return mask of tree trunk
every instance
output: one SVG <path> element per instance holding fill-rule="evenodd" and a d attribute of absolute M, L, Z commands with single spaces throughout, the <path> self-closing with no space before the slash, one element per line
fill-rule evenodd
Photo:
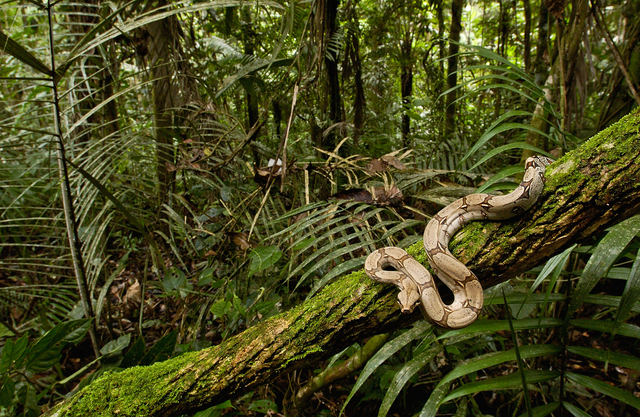
<path fill-rule="evenodd" d="M 538 85 L 542 86 L 547 78 L 549 69 L 548 46 L 548 40 L 549 18 L 548 10 L 544 1 L 542 1 L 539 8 L 538 29 L 538 36 L 536 50 L 536 57 L 533 66 L 535 81 Z"/>
<path fill-rule="evenodd" d="M 457 85 L 458 54 L 461 28 L 461 22 L 462 10 L 464 6 L 464 0 L 452 0 L 452 18 L 450 32 L 450 46 L 448 60 L 448 73 L 447 80 L 449 90 Z M 456 97 L 456 89 L 448 93 L 446 97 L 444 131 L 443 137 L 446 138 L 454 134 L 455 128 L 455 121 L 456 107 L 455 103 Z"/>
<path fill-rule="evenodd" d="M 407 148 L 410 147 L 409 139 L 410 129 L 410 118 L 407 112 L 410 104 L 410 98 L 413 94 L 413 60 L 412 51 L 413 37 L 410 28 L 407 28 L 400 44 L 400 59 L 402 68 L 401 73 L 401 91 L 402 103 L 405 109 L 402 115 L 402 135 L 403 147 Z"/>
<path fill-rule="evenodd" d="M 529 0 L 523 0 L 524 22 L 524 28 L 523 53 L 523 57 L 525 72 L 529 73 L 530 71 L 531 60 L 530 56 L 531 46 L 531 18 L 532 20 L 531 11 L 531 6 Z"/>
<path fill-rule="evenodd" d="M 175 164 L 173 153 L 173 135 L 172 131 L 173 123 L 171 109 L 177 107 L 175 96 L 171 81 L 172 66 L 171 45 L 173 41 L 169 27 L 169 23 L 166 19 L 150 23 L 147 27 L 149 34 L 150 75 L 153 80 L 153 106 L 156 148 L 156 169 L 158 181 L 158 196 L 160 202 L 164 202 L 174 178 L 174 172 L 168 169 L 168 164 Z"/>
<path fill-rule="evenodd" d="M 206 408 L 242 394 L 274 379 L 277 374 L 304 367 L 326 358 L 357 341 L 404 326 L 421 318 L 419 312 L 409 315 L 399 314 L 395 299 L 397 291 L 395 287 L 377 284 L 358 271 L 332 283 L 311 299 L 287 312 L 271 318 L 216 346 L 197 352 L 191 352 L 152 366 L 130 368 L 118 373 L 106 374 L 54 409 L 49 415 L 64 416 L 76 415 L 175 416 Z M 497 284 L 526 271 L 576 242 L 582 241 L 640 211 L 640 135 L 637 127 L 640 122 L 640 109 L 599 134 L 548 168 L 545 190 L 535 208 L 515 220 L 498 223 L 486 222 L 469 224 L 454 239 L 451 245 L 454 254 L 473 269 L 485 287 Z M 420 261 L 425 262 L 424 252 L 419 242 L 407 250 Z"/>
<path fill-rule="evenodd" d="M 329 118 L 332 124 L 340 123 L 344 121 L 342 117 L 342 101 L 340 88 L 338 64 L 338 52 L 335 48 L 335 44 L 332 45 L 338 30 L 337 14 L 340 0 L 323 0 L 325 3 L 325 16 L 323 21 L 325 26 L 324 53 L 324 59 L 327 76 L 327 84 L 329 95 Z M 336 138 L 336 133 L 343 129 L 339 129 L 331 128 L 331 131 L 327 133 L 323 142 L 323 149 L 333 151 L 339 141 Z"/>

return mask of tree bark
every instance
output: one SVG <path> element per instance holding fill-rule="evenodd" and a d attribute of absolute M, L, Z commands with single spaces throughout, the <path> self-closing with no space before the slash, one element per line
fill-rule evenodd
<path fill-rule="evenodd" d="M 462 10 L 464 6 L 464 0 L 452 0 L 452 16 L 450 32 L 450 43 L 448 60 L 447 79 L 448 89 L 454 88 L 457 84 L 458 55 L 459 49 L 460 33 L 462 28 L 461 23 Z M 457 90 L 451 90 L 446 96 L 445 114 L 443 138 L 446 138 L 454 134 L 455 129 L 455 122 L 456 106 L 455 102 L 457 95 Z"/>
<path fill-rule="evenodd" d="M 413 94 L 413 54 L 412 50 L 413 42 L 413 35 L 410 28 L 407 28 L 400 43 L 400 59 L 402 68 L 401 71 L 401 91 L 402 103 L 404 107 L 404 111 L 402 115 L 402 135 L 403 147 L 410 147 L 409 138 L 411 124 L 411 120 L 407 111 L 410 105 L 410 99 Z"/>
<path fill-rule="evenodd" d="M 51 411 L 49 416 L 94 415 L 132 416 L 137 415 L 175 416 L 196 411 L 238 396 L 273 379 L 277 374 L 304 367 L 329 357 L 354 342 L 403 326 L 420 319 L 420 313 L 400 315 L 395 301 L 397 290 L 392 286 L 380 285 L 367 278 L 363 271 L 357 271 L 329 285 L 313 298 L 287 312 L 271 318 L 218 345 L 201 351 L 188 353 L 161 363 L 106 374 Z M 485 287 L 497 284 L 526 271 L 574 243 L 583 241 L 624 219 L 640 211 L 640 110 L 637 110 L 549 167 L 545 189 L 534 209 L 511 221 L 498 223 L 478 222 L 466 226 L 454 239 L 451 245 L 454 254 L 473 269 Z M 421 262 L 425 262 L 424 251 L 419 243 L 408 248 L 408 252 Z"/>
<path fill-rule="evenodd" d="M 338 31 L 338 25 L 337 16 L 340 0 L 323 0 L 325 3 L 325 14 L 324 23 L 325 43 L 324 58 L 326 73 L 327 90 L 329 94 L 329 118 L 332 124 L 342 123 L 344 120 L 342 116 L 342 100 L 340 87 L 338 62 L 339 56 L 338 52 L 335 48 L 335 45 L 331 45 L 333 39 L 336 35 Z M 323 141 L 323 149 L 333 151 L 340 140 L 337 138 L 336 129 L 332 128 L 326 135 Z M 337 131 L 343 131 L 341 126 Z"/>

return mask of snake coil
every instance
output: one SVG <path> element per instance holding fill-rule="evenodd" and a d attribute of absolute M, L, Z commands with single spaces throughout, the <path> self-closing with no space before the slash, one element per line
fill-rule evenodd
<path fill-rule="evenodd" d="M 502 196 L 494 196 L 486 194 L 472 194 L 457 200 L 443 209 L 430 220 L 425 229 L 423 244 L 430 264 L 436 274 L 453 293 L 454 301 L 448 305 L 444 304 L 437 290 L 433 277 L 425 267 L 401 249 L 396 247 L 385 247 L 372 252 L 365 261 L 365 272 L 376 282 L 395 284 L 400 290 L 398 299 L 402 312 L 412 312 L 418 304 L 426 317 L 441 327 L 453 329 L 465 327 L 475 321 L 483 305 L 483 288 L 474 273 L 452 255 L 448 248 L 452 236 L 467 222 L 477 220 L 505 220 L 524 212 L 534 205 L 544 187 L 544 174 L 547 166 L 554 161 L 541 155 L 526 159 L 524 179 L 513 192 Z M 384 270 L 390 266 L 396 270 Z"/>

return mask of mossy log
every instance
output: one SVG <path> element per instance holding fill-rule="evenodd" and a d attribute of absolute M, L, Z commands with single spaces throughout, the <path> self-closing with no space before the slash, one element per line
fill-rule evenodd
<path fill-rule="evenodd" d="M 395 299 L 397 291 L 395 287 L 376 284 L 359 271 L 336 280 L 311 299 L 287 312 L 271 318 L 213 347 L 145 367 L 136 367 L 104 375 L 47 414 L 55 416 L 174 416 L 194 412 L 236 397 L 275 378 L 278 374 L 306 366 L 332 355 L 354 342 L 407 325 L 421 318 L 419 311 L 407 316 L 400 314 Z M 485 287 L 500 283 L 537 265 L 575 242 L 584 241 L 620 221 L 640 211 L 640 111 L 636 111 L 593 138 L 549 167 L 545 191 L 534 208 L 517 219 L 499 223 L 484 222 L 469 224 L 456 236 L 451 246 L 455 255 L 473 269 Z M 415 244 L 407 251 L 423 263 L 425 258 L 421 244 Z"/>

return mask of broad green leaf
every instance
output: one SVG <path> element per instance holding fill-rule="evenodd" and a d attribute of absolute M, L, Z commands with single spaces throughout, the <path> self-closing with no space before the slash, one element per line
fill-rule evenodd
<path fill-rule="evenodd" d="M 380 240 L 383 241 L 389 237 L 393 236 L 401 230 L 412 227 L 424 226 L 424 221 L 411 219 L 407 219 L 398 223 L 398 224 L 387 230 Z"/>
<path fill-rule="evenodd" d="M 582 303 L 593 288 L 606 274 L 620 254 L 637 234 L 640 230 L 640 215 L 636 215 L 610 228 L 607 234 L 600 242 L 589 259 L 574 291 L 566 316 L 568 320 Z"/>
<path fill-rule="evenodd" d="M 640 358 L 633 356 L 617 352 L 581 346 L 567 346 L 567 350 L 572 353 L 596 360 L 635 370 L 640 372 Z"/>
<path fill-rule="evenodd" d="M 421 412 L 419 417 L 431 417 L 435 416 L 437 412 L 442 401 L 449 392 L 452 382 L 450 382 L 443 384 L 438 384 L 433 390 L 430 395 Z"/>
<path fill-rule="evenodd" d="M 573 415 L 573 416 L 578 417 L 591 417 L 589 414 L 573 405 L 569 403 L 565 402 L 563 402 L 563 407 Z"/>
<path fill-rule="evenodd" d="M 594 378 L 570 372 L 566 374 L 566 378 L 575 383 L 605 395 L 609 396 L 637 409 L 640 410 L 640 398 L 635 397 L 632 393 L 610 385 L 607 383 Z"/>
<path fill-rule="evenodd" d="M 318 241 L 318 239 L 313 237 L 309 237 L 302 240 L 291 247 L 292 250 L 302 250 L 306 249 L 310 247 L 316 242 Z"/>
<path fill-rule="evenodd" d="M 543 155 L 551 157 L 551 155 L 535 146 L 529 144 L 525 142 L 512 142 L 495 148 L 488 152 L 469 169 L 470 171 L 473 170 L 488 160 L 500 154 L 509 150 L 516 149 L 525 149 L 530 150 L 535 152 L 539 155 Z"/>
<path fill-rule="evenodd" d="M 99 350 L 102 355 L 112 355 L 117 354 L 123 351 L 130 343 L 131 338 L 131 334 L 127 333 L 119 337 L 118 338 L 107 343 Z"/>
<path fill-rule="evenodd" d="M 273 401 L 266 399 L 260 399 L 252 402 L 248 408 L 251 411 L 255 411 L 260 413 L 267 414 L 273 412 L 277 413 L 278 409 L 277 405 Z"/>
<path fill-rule="evenodd" d="M 91 326 L 91 319 L 80 319 L 85 321 L 80 325 L 70 330 L 68 334 L 64 336 L 63 341 L 76 345 L 82 341 L 85 337 Z"/>
<path fill-rule="evenodd" d="M 614 326 L 614 330 L 618 328 L 622 322 L 628 318 L 630 313 L 640 298 L 640 251 L 638 251 L 633 265 L 629 273 L 629 277 L 625 286 L 621 299 L 620 306 L 616 315 Z"/>
<path fill-rule="evenodd" d="M 566 261 L 577 244 L 575 244 L 568 248 L 560 254 L 556 255 L 547 261 L 544 266 L 542 270 L 538 275 L 531 287 L 528 291 L 529 294 L 532 294 L 546 278 L 548 276 L 552 273 L 554 273 L 554 275 L 559 274 Z"/>
<path fill-rule="evenodd" d="M 15 395 L 15 383 L 7 373 L 0 380 L 0 411 L 3 407 L 10 411 Z"/>
<path fill-rule="evenodd" d="M 166 293 L 170 294 L 181 288 L 187 288 L 188 284 L 186 277 L 183 271 L 176 267 L 172 267 L 166 271 L 166 275 L 162 282 L 164 289 Z"/>
<path fill-rule="evenodd" d="M 220 318 L 229 313 L 230 310 L 232 305 L 230 301 L 222 300 L 215 303 L 210 307 L 210 311 L 214 316 L 214 321 L 216 318 Z"/>
<path fill-rule="evenodd" d="M 119 366 L 122 368 L 128 368 L 139 364 L 144 355 L 146 347 L 145 342 L 143 337 L 139 336 L 132 345 L 124 356 L 122 361 Z"/>
<path fill-rule="evenodd" d="M 218 417 L 223 415 L 221 411 L 230 408 L 236 409 L 231 402 L 231 400 L 224 401 L 225 402 L 209 408 L 205 410 L 197 412 L 193 417 Z"/>
<path fill-rule="evenodd" d="M 619 308 L 621 296 L 617 296 L 601 294 L 590 294 L 585 298 L 585 302 L 593 304 L 605 306 Z M 632 311 L 636 313 L 640 313 L 640 302 L 636 302 L 632 310 Z"/>
<path fill-rule="evenodd" d="M 399 336 L 385 344 L 367 363 L 360 374 L 355 384 L 345 402 L 342 408 L 343 412 L 349 402 L 370 376 L 390 357 L 408 344 L 415 340 L 425 338 L 428 333 L 433 331 L 433 327 L 426 321 L 420 321 L 415 324 L 413 328 L 403 333 Z"/>
<path fill-rule="evenodd" d="M 20 359 L 25 355 L 28 341 L 27 335 L 26 333 L 16 341 L 12 339 L 7 339 L 2 349 L 2 355 L 0 361 L 0 375 L 7 373 L 7 372 L 15 361 L 17 368 L 19 365 Z"/>
<path fill-rule="evenodd" d="M 27 355 L 26 368 L 35 372 L 47 370 L 55 363 L 53 358 L 58 357 L 61 348 L 60 344 L 65 341 L 68 336 L 77 341 L 79 335 L 75 330 L 84 329 L 85 334 L 89 327 L 84 327 L 91 319 L 80 319 L 78 320 L 72 320 L 60 323 L 50 330 L 33 344 L 28 350 Z"/>
<path fill-rule="evenodd" d="M 0 30 L 0 51 L 2 51 L 9 54 L 33 69 L 42 73 L 48 76 L 52 76 L 52 72 L 50 68 L 27 50 Z"/>
<path fill-rule="evenodd" d="M 493 352 L 465 361 L 464 364 L 459 364 L 440 381 L 438 385 L 445 384 L 469 374 L 494 366 L 507 362 L 516 361 L 515 349 L 511 349 L 503 352 Z M 526 359 L 534 357 L 556 355 L 561 352 L 561 347 L 553 345 L 528 345 L 520 347 L 521 358 Z"/>
<path fill-rule="evenodd" d="M 183 13 L 193 13 L 209 9 L 227 7 L 242 6 L 242 2 L 221 0 L 194 4 L 187 0 L 183 1 L 172 2 L 166 6 L 158 7 L 147 13 L 125 21 L 114 24 L 112 28 L 94 37 L 87 42 L 83 42 L 83 47 L 75 50 L 73 55 L 67 56 L 67 61 L 72 61 L 104 43 L 108 41 L 116 38 L 124 33 L 129 33 L 136 29 L 161 20 Z M 261 6 L 272 7 L 276 9 L 283 9 L 281 5 L 275 2 L 266 0 L 261 0 Z"/>
<path fill-rule="evenodd" d="M 614 330 L 614 323 L 610 321 L 586 319 L 575 319 L 568 322 L 574 326 L 599 331 L 605 333 L 612 333 Z M 616 330 L 616 334 L 623 336 L 634 337 L 632 338 L 640 339 L 640 327 L 629 323 L 621 323 Z"/>
<path fill-rule="evenodd" d="M 250 277 L 257 273 L 265 270 L 274 265 L 281 257 L 282 253 L 277 246 L 260 246 L 250 252 L 248 256 L 251 262 L 249 267 L 248 276 Z"/>
<path fill-rule="evenodd" d="M 521 377 L 518 372 L 509 375 L 493 378 L 489 378 L 466 384 L 452 391 L 441 403 L 441 404 L 466 395 L 472 395 L 484 391 L 492 391 L 508 389 L 522 389 Z M 548 381 L 559 377 L 562 373 L 555 371 L 525 370 L 525 376 L 528 384 L 533 384 Z"/>
<path fill-rule="evenodd" d="M 523 293 L 514 293 L 507 295 L 507 303 L 511 305 L 528 304 L 541 304 L 546 301 L 555 302 L 561 302 L 567 299 L 565 295 L 556 293 L 550 294 L 549 298 L 544 294 L 536 293 L 531 295 Z M 492 291 L 490 295 L 485 294 L 485 299 L 484 306 L 495 305 L 503 305 L 504 301 L 499 297 L 496 296 Z"/>
<path fill-rule="evenodd" d="M 523 172 L 523 168 L 519 166 L 511 166 L 501 170 L 497 173 L 493 175 L 490 179 L 480 186 L 477 190 L 478 193 L 484 192 L 486 190 L 495 183 L 507 177 L 510 177 Z"/>
<path fill-rule="evenodd" d="M 297 216 L 303 213 L 313 211 L 321 207 L 327 206 L 327 202 L 322 201 L 309 204 L 287 212 L 287 213 L 277 219 L 275 222 L 278 223 L 290 218 Z M 289 226 L 290 227 L 295 226 L 295 223 Z M 281 231 L 277 234 L 283 234 Z"/>
<path fill-rule="evenodd" d="M 427 364 L 443 351 L 444 347 L 438 343 L 423 351 L 408 362 L 396 373 L 384 397 L 379 410 L 378 416 L 382 417 L 386 416 L 397 397 L 410 378 L 422 369 Z"/>
<path fill-rule="evenodd" d="M 549 135 L 529 125 L 516 122 L 502 123 L 506 117 L 503 116 L 497 119 L 493 124 L 478 140 L 462 159 L 460 163 L 462 163 L 474 154 L 480 149 L 491 139 L 495 136 L 503 132 L 515 129 L 523 129 L 527 131 L 531 131 L 544 137 L 549 137 Z M 505 113 L 509 115 L 509 112 Z"/>
<path fill-rule="evenodd" d="M 507 320 L 476 320 L 475 322 L 465 328 L 448 331 L 438 337 L 439 340 L 466 334 L 479 333 L 486 333 L 509 330 L 509 324 Z M 513 321 L 513 325 L 516 330 L 533 329 L 539 329 L 551 327 L 562 327 L 563 321 L 559 319 L 549 318 L 527 318 Z"/>
<path fill-rule="evenodd" d="M 145 366 L 150 365 L 154 363 L 163 361 L 171 357 L 174 351 L 178 334 L 177 330 L 174 330 L 162 338 L 151 347 L 143 357 L 140 362 L 140 365 Z"/>

